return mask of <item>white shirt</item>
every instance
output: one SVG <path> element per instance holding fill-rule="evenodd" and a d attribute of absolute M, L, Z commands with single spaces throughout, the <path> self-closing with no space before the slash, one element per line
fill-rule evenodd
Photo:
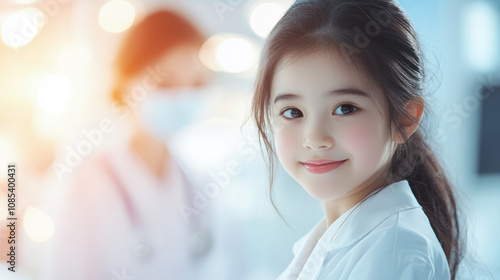
<path fill-rule="evenodd" d="M 450 279 L 449 267 L 443 250 L 431 227 L 428 219 L 412 192 L 407 181 L 403 180 L 390 185 L 365 201 L 351 208 L 327 228 L 326 219 L 322 220 L 307 234 L 295 243 L 293 250 L 295 257 L 291 263 L 278 279 L 283 280 L 299 279 L 308 280 L 345 280 L 391 280 L 395 279 L 416 280 L 436 279 L 443 280 Z"/>

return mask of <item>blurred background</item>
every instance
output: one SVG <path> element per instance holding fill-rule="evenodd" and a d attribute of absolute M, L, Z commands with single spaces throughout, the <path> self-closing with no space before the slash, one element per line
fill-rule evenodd
<path fill-rule="evenodd" d="M 289 224 L 282 221 L 270 203 L 267 186 L 267 173 L 252 126 L 243 123 L 248 116 L 254 78 L 261 48 L 268 32 L 293 1 L 289 0 L 111 0 L 0 0 L 0 163 L 3 170 L 0 175 L 0 279 L 39 279 L 43 259 L 49 249 L 45 246 L 59 229 L 49 208 L 61 202 L 51 196 L 67 187 L 72 171 L 88 156 L 114 144 L 120 133 L 102 131 L 98 141 L 90 141 L 88 133 L 97 129 L 104 118 L 119 128 L 124 120 L 111 108 L 112 66 L 118 46 L 126 31 L 152 11 L 164 8 L 175 10 L 196 24 L 207 37 L 199 54 L 204 65 L 215 73 L 211 91 L 209 111 L 202 120 L 185 129 L 176 141 L 184 159 L 194 171 L 205 175 L 225 169 L 230 162 L 242 168 L 210 203 L 228 206 L 241 232 L 242 254 L 249 269 L 240 279 L 275 279 L 292 259 L 292 244 L 310 229 L 323 216 L 321 205 L 314 201 L 280 168 L 274 191 L 277 205 Z M 428 120 L 433 132 L 430 138 L 459 194 L 462 212 L 468 228 L 467 242 L 471 257 L 470 267 L 463 272 L 463 279 L 500 279 L 500 138 L 500 0 L 399 0 L 400 4 L 413 22 L 421 40 L 428 68 L 428 101 L 433 113 Z M 7 166 L 10 162 L 17 165 L 16 238 L 16 273 L 8 272 L 7 255 Z M 85 141 L 87 150 L 79 148 Z"/>

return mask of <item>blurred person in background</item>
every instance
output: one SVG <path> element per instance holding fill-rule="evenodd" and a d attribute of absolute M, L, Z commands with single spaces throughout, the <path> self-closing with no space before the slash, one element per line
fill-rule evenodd
<path fill-rule="evenodd" d="M 57 211 L 55 234 L 47 249 L 47 255 L 42 270 L 42 279 L 50 280 L 67 279 L 130 279 L 126 277 L 137 279 L 224 279 L 230 270 L 239 268 L 230 261 L 238 261 L 237 256 L 214 260 L 219 254 L 213 254 L 215 244 L 211 231 L 206 208 L 196 213 L 182 210 L 181 204 L 190 205 L 196 188 L 169 146 L 169 138 L 193 120 L 202 107 L 206 95 L 204 91 L 211 80 L 211 73 L 201 63 L 198 53 L 205 39 L 198 29 L 179 14 L 169 11 L 158 11 L 147 16 L 130 30 L 120 46 L 115 63 L 115 83 L 112 95 L 116 111 L 124 116 L 131 114 L 126 120 L 131 129 L 129 135 L 111 148 L 87 158 L 73 173 L 70 186 L 59 200 L 63 205 Z M 206 263 L 217 264 L 217 276 L 200 270 Z"/>

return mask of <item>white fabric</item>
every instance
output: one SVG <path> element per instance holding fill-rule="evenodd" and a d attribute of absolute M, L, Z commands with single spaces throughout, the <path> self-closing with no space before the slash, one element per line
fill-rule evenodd
<path fill-rule="evenodd" d="M 188 186 L 181 176 L 180 168 L 174 163 L 166 168 L 166 176 L 160 180 L 153 176 L 140 160 L 129 150 L 128 143 L 124 142 L 111 150 L 90 157 L 75 170 L 69 188 L 62 193 L 58 202 L 63 204 L 57 211 L 58 216 L 55 221 L 56 232 L 47 249 L 48 254 L 44 259 L 42 266 L 42 280 L 127 279 L 201 279 L 194 275 L 196 268 L 190 257 L 189 227 L 180 214 L 179 203 L 186 199 L 184 189 Z M 113 178 L 102 165 L 103 160 L 108 161 L 128 195 L 144 226 L 140 231 L 131 224 L 126 206 Z M 149 253 L 141 259 L 134 250 L 139 243 L 145 243 L 149 248 Z"/>
<path fill-rule="evenodd" d="M 407 181 L 403 180 L 390 185 L 365 201 L 351 208 L 327 228 L 326 219 L 321 220 L 311 231 L 295 243 L 293 250 L 295 257 L 286 270 L 280 275 L 279 280 L 289 280 L 293 279 L 310 280 L 316 279 L 321 280 L 391 280 L 395 279 L 416 280 L 436 279 L 443 280 L 450 279 L 449 269 L 445 254 L 431 227 L 428 219 L 412 192 Z"/>

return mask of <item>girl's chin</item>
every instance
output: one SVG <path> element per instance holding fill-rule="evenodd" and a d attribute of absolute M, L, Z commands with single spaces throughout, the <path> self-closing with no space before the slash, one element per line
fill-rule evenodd
<path fill-rule="evenodd" d="M 345 194 L 346 193 L 342 193 L 335 191 L 334 186 L 331 185 L 327 186 L 317 186 L 317 185 L 313 187 L 309 186 L 304 188 L 309 195 L 314 198 L 318 200 L 326 202 L 327 201 L 331 201 L 339 198 Z"/>

